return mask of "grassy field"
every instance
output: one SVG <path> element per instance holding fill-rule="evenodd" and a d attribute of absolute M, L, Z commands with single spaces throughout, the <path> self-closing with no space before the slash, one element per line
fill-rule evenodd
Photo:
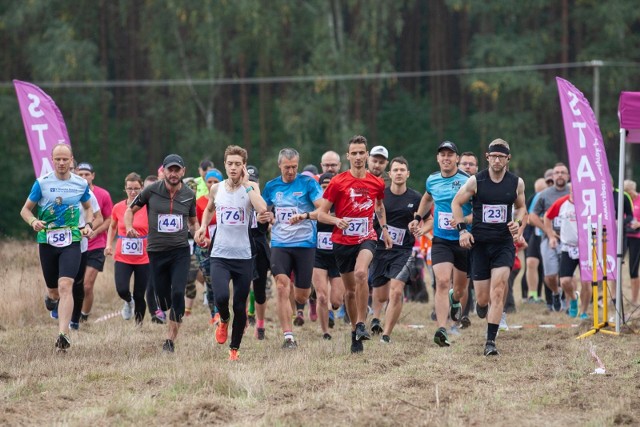
<path fill-rule="evenodd" d="M 295 331 L 300 345 L 296 351 L 283 351 L 272 305 L 268 311 L 266 341 L 257 341 L 249 329 L 241 348 L 241 362 L 228 362 L 228 347 L 215 344 L 204 305 L 197 303 L 192 316 L 185 319 L 173 356 L 160 352 L 166 328 L 146 321 L 140 329 L 120 317 L 84 324 L 72 336 L 72 347 L 66 355 L 56 354 L 53 345 L 57 330 L 55 321 L 49 318 L 42 301 L 44 287 L 34 243 L 0 242 L 0 263 L 4 300 L 0 307 L 0 424 L 5 425 L 161 425 L 319 425 L 640 425 L 640 339 L 629 329 L 620 337 L 597 334 L 582 341 L 574 338 L 589 329 L 590 323 L 571 328 L 522 328 L 499 333 L 498 345 L 502 355 L 496 358 L 482 357 L 486 322 L 472 315 L 472 326 L 453 339 L 451 348 L 440 348 L 433 344 L 434 323 L 428 320 L 432 304 L 407 304 L 390 346 L 375 340 L 366 342 L 363 355 L 349 354 L 349 329 L 341 321 L 333 328 L 333 341 L 323 341 L 318 324 L 309 321 Z M 565 314 L 548 312 L 543 304 L 518 304 L 518 312 L 509 316 L 509 325 L 570 324 Z M 110 262 L 96 284 L 96 302 L 91 320 L 119 310 L 121 305 L 114 288 Z M 593 348 L 606 367 L 606 375 L 592 375 L 596 365 L 590 353 Z M 632 329 L 640 329 L 638 320 L 630 322 Z M 424 325 L 424 328 L 411 328 L 406 325 Z"/>

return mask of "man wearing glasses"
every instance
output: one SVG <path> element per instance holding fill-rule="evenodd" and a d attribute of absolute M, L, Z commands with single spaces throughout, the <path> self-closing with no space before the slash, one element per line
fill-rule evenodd
<path fill-rule="evenodd" d="M 321 163 L 322 173 L 326 173 L 329 172 L 335 174 L 340 173 L 341 165 L 340 157 L 338 153 L 334 151 L 327 151 L 322 155 L 321 159 Z"/>

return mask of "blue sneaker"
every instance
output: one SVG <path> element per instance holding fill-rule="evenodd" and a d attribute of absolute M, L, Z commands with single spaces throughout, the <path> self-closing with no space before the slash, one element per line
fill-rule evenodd
<path fill-rule="evenodd" d="M 50 313 L 50 317 L 54 319 L 58 319 L 58 311 L 56 307 L 55 309 L 51 310 Z"/>
<path fill-rule="evenodd" d="M 586 312 L 581 314 L 580 314 L 579 318 L 582 320 L 588 320 L 589 318 L 588 314 Z"/>
<path fill-rule="evenodd" d="M 455 322 L 458 322 L 460 319 L 462 311 L 462 307 L 460 302 L 458 302 L 454 303 L 453 295 L 455 290 L 451 289 L 450 288 L 448 295 L 450 307 L 450 315 L 451 319 Z"/>
<path fill-rule="evenodd" d="M 340 306 L 336 315 L 337 318 L 340 319 L 344 318 L 345 314 L 345 308 L 344 304 Z"/>
<path fill-rule="evenodd" d="M 72 330 L 78 331 L 79 329 L 79 323 L 77 322 L 70 322 L 69 324 L 69 328 Z"/>
<path fill-rule="evenodd" d="M 570 306 L 568 312 L 569 317 L 574 318 L 578 317 L 578 301 L 576 300 L 571 300 L 570 302 Z"/>

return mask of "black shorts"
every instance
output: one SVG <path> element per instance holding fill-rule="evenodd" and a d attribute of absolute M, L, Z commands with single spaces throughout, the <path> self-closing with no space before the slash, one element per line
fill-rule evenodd
<path fill-rule="evenodd" d="M 559 278 L 566 277 L 572 277 L 574 274 L 576 268 L 579 264 L 580 259 L 573 259 L 569 256 L 568 252 L 563 251 L 561 254 L 560 264 L 559 271 Z"/>
<path fill-rule="evenodd" d="M 58 288 L 58 279 L 62 277 L 69 278 L 73 280 L 76 276 L 79 269 L 82 256 L 79 242 L 74 242 L 70 245 L 62 248 L 55 247 L 45 243 L 39 244 L 39 255 L 44 278 L 47 288 L 54 289 Z"/>
<path fill-rule="evenodd" d="M 447 262 L 452 263 L 456 269 L 465 272 L 469 271 L 468 270 L 469 251 L 467 249 L 460 247 L 459 242 L 451 240 L 444 239 L 434 236 L 431 251 L 431 255 L 432 265 Z"/>
<path fill-rule="evenodd" d="M 471 253 L 471 259 L 473 264 L 472 269 L 473 273 L 472 277 L 474 281 L 487 280 L 491 278 L 491 270 L 500 267 L 507 267 L 512 270 L 515 260 L 515 247 L 512 241 L 497 243 L 477 242 L 472 246 Z"/>
<path fill-rule="evenodd" d="M 375 255 L 372 264 L 371 271 L 372 269 L 371 279 L 372 287 L 376 288 L 384 285 L 393 279 L 406 283 L 410 276 L 412 249 L 405 249 L 401 250 L 378 250 Z"/>
<path fill-rule="evenodd" d="M 87 266 L 95 269 L 102 273 L 105 261 L 104 248 L 98 248 L 86 252 L 87 254 Z"/>
<path fill-rule="evenodd" d="M 332 252 L 329 252 L 321 250 L 316 250 L 314 264 L 314 268 L 325 270 L 327 271 L 329 278 L 335 278 L 340 277 L 340 272 L 339 272 L 335 258 Z"/>
<path fill-rule="evenodd" d="M 541 236 L 538 236 L 533 233 L 527 242 L 528 246 L 525 250 L 525 258 L 537 258 L 538 260 L 542 260 L 542 255 L 540 250 Z"/>
<path fill-rule="evenodd" d="M 377 242 L 374 240 L 365 240 L 359 244 L 353 245 L 346 245 L 338 244 L 334 242 L 333 247 L 333 253 L 340 273 L 343 274 L 349 273 L 354 271 L 358 254 L 363 250 L 368 250 L 375 256 Z"/>
<path fill-rule="evenodd" d="M 302 289 L 309 289 L 311 285 L 315 254 L 315 248 L 285 247 L 271 247 L 271 271 L 274 276 L 283 274 L 289 277 L 293 271 L 295 275 L 295 287 Z"/>

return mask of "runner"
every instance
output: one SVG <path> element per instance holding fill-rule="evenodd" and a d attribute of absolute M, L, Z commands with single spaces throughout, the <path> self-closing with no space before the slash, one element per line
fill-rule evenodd
<path fill-rule="evenodd" d="M 496 139 L 489 144 L 486 155 L 489 164 L 488 168 L 469 178 L 453 199 L 451 206 L 459 234 L 460 246 L 471 249 L 472 272 L 477 301 L 476 310 L 480 318 L 487 317 L 488 322 L 484 356 L 499 355 L 495 342 L 503 309 L 504 297 L 511 268 L 514 264 L 515 250 L 514 241 L 518 241 L 521 237 L 527 215 L 526 211 L 523 180 L 507 170 L 511 156 L 508 143 L 501 139 Z M 468 231 L 464 224 L 463 206 L 467 204 L 473 198 L 473 215 L 472 232 Z"/>
<path fill-rule="evenodd" d="M 455 195 L 469 178 L 468 174 L 458 169 L 459 156 L 457 147 L 453 142 L 445 141 L 438 146 L 436 159 L 440 167 L 440 171 L 432 173 L 426 181 L 426 191 L 423 196 L 417 213 L 420 217 L 424 218 L 434 204 L 433 239 L 431 254 L 432 264 L 435 277 L 435 295 L 434 299 L 437 328 L 434 337 L 434 342 L 441 347 L 448 347 L 450 344 L 446 328 L 448 315 L 454 323 L 460 321 L 462 314 L 462 306 L 466 303 L 467 291 L 468 251 L 459 245 L 456 223 L 452 223 L 451 203 Z M 463 213 L 465 217 L 472 212 L 471 203 L 463 205 Z M 411 225 L 412 229 L 416 229 L 419 221 L 417 217 Z M 466 229 L 465 222 L 461 225 Z"/>
<path fill-rule="evenodd" d="M 526 227 L 523 235 L 527 242 L 527 247 L 525 251 L 525 271 L 522 278 L 522 297 L 528 302 L 538 302 L 540 297 L 543 283 L 542 279 L 543 275 L 540 247 L 542 231 L 529 223 Z M 537 201 L 539 194 L 548 186 L 544 178 L 538 178 L 534 183 L 534 189 L 535 193 L 527 202 L 528 210 L 531 212 Z"/>
<path fill-rule="evenodd" d="M 57 309 L 59 333 L 55 345 L 58 351 L 63 352 L 70 347 L 69 326 L 73 309 L 72 286 L 78 271 L 81 257 L 80 246 L 81 236 L 91 234 L 93 216 L 90 200 L 89 186 L 85 180 L 70 172 L 73 160 L 73 155 L 70 145 L 58 144 L 52 148 L 51 158 L 54 171 L 36 180 L 26 201 L 20 212 L 21 217 L 36 232 L 41 265 L 47 289 L 45 305 L 50 312 Z M 83 213 L 86 223 L 82 231 L 78 228 L 79 218 Z M 36 206 L 38 207 L 36 217 L 31 212 Z M 81 202 L 84 212 L 77 207 Z"/>
<path fill-rule="evenodd" d="M 345 286 L 345 304 L 352 326 L 352 334 L 351 353 L 363 352 L 363 340 L 371 339 L 365 325 L 368 308 L 369 290 L 368 286 L 369 266 L 375 252 L 377 236 L 373 227 L 373 217 L 374 211 L 381 227 L 386 250 L 394 245 L 387 229 L 385 208 L 382 202 L 384 195 L 384 182 L 367 171 L 365 167 L 368 154 L 366 137 L 358 135 L 351 138 L 348 143 L 347 157 L 350 163 L 350 169 L 333 178 L 324 193 L 321 206 L 318 211 L 318 221 L 334 225 L 332 236 L 334 255 Z M 335 217 L 328 213 L 335 204 Z"/>
<path fill-rule="evenodd" d="M 217 220 L 217 226 L 212 237 L 210 267 L 215 303 L 220 315 L 220 321 L 215 332 L 216 341 L 223 345 L 228 339 L 228 326 L 231 315 L 229 309 L 229 281 L 233 280 L 233 324 L 230 345 L 229 360 L 239 360 L 239 349 L 247 322 L 246 306 L 253 272 L 252 250 L 254 246 L 249 231 L 252 210 L 262 214 L 267 208 L 257 185 L 251 185 L 246 165 L 247 159 L 247 151 L 239 146 L 231 145 L 226 148 L 224 155 L 225 170 L 228 178 L 221 183 L 212 185 L 209 195 L 209 201 L 203 215 L 202 224 L 195 234 L 195 241 L 202 246 L 207 245 L 206 230 L 215 213 Z"/>
<path fill-rule="evenodd" d="M 138 234 L 139 238 L 131 238 L 126 236 L 127 231 L 124 221 L 124 212 L 142 190 L 143 186 L 142 178 L 136 173 L 130 173 L 125 178 L 125 186 L 124 190 L 127 196 L 125 200 L 119 202 L 113 207 L 111 220 L 104 252 L 106 256 L 113 256 L 115 261 L 114 270 L 115 285 L 117 293 L 124 302 L 121 314 L 124 320 L 129 320 L 135 314 L 135 324 L 141 326 L 146 308 L 145 295 L 149 280 L 149 258 L 146 250 L 149 227 L 146 205 L 133 216 L 133 227 Z M 130 278 L 134 274 L 133 296 L 130 290 Z M 115 254 L 113 248 L 113 237 L 117 237 Z"/>
<path fill-rule="evenodd" d="M 149 230 L 147 241 L 147 250 L 152 278 L 159 307 L 163 311 L 170 309 L 167 337 L 163 345 L 163 352 L 174 353 L 175 343 L 184 313 L 184 296 L 190 262 L 190 252 L 188 236 L 190 228 L 193 234 L 199 226 L 196 216 L 194 192 L 181 182 L 186 170 L 183 159 L 178 154 L 169 154 L 163 161 L 164 179 L 146 187 L 135 198 L 124 213 L 124 222 L 126 226 L 126 238 L 140 238 L 144 237 L 134 228 L 134 215 L 145 206 L 147 207 Z"/>
<path fill-rule="evenodd" d="M 94 167 L 90 164 L 85 162 L 80 162 L 76 168 L 76 173 L 87 181 L 91 190 L 97 199 L 104 219 L 103 223 L 88 235 L 89 241 L 87 255 L 87 263 L 84 281 L 84 297 L 81 316 L 80 317 L 81 321 L 87 321 L 89 315 L 93 304 L 93 291 L 96 279 L 99 272 L 103 271 L 105 258 L 104 249 L 106 245 L 107 231 L 110 225 L 113 203 L 108 191 L 93 184 L 95 177 Z"/>
<path fill-rule="evenodd" d="M 203 196 L 208 195 L 209 191 L 208 187 L 206 183 L 206 175 L 209 171 L 214 169 L 214 163 L 208 159 L 203 159 L 200 163 L 198 170 L 199 176 L 194 179 L 196 186 L 196 200 Z"/>
<path fill-rule="evenodd" d="M 322 172 L 325 173 L 330 172 L 334 174 L 340 173 L 341 166 L 340 155 L 334 151 L 327 151 L 322 155 L 321 160 L 321 164 Z"/>
<path fill-rule="evenodd" d="M 628 228 L 627 239 L 629 251 L 629 270 L 631 290 L 631 303 L 634 308 L 638 306 L 639 302 L 640 284 L 639 272 L 640 262 L 640 197 L 638 197 L 637 186 L 636 182 L 631 180 L 625 180 L 623 184 L 624 186 L 624 191 L 630 195 L 632 201 L 633 211 L 633 220 L 629 223 Z"/>
<path fill-rule="evenodd" d="M 389 156 L 388 151 L 384 146 L 376 146 L 371 149 L 367 161 L 368 171 L 375 176 L 381 178 L 384 182 L 387 188 L 391 183 L 390 175 L 386 172 L 386 168 L 389 162 L 388 159 Z"/>
<path fill-rule="evenodd" d="M 373 306 L 373 319 L 371 323 L 371 333 L 376 334 L 382 333 L 381 342 L 390 343 L 390 336 L 402 310 L 405 284 L 409 278 L 410 272 L 415 264 L 415 259 L 412 255 L 415 238 L 413 234 L 414 229 L 410 230 L 409 226 L 413 221 L 421 200 L 421 195 L 416 191 L 407 187 L 406 183 L 410 173 L 407 160 L 403 157 L 397 157 L 390 161 L 390 170 L 391 186 L 386 188 L 384 194 L 384 205 L 387 219 L 388 231 L 393 241 L 393 248 L 385 251 L 385 243 L 379 238 L 372 266 Z M 383 307 L 388 302 L 383 330 L 380 320 Z M 376 231 L 381 237 L 381 230 Z"/>
<path fill-rule="evenodd" d="M 283 348 L 291 349 L 298 347 L 292 331 L 292 313 L 290 301 L 291 283 L 290 274 L 295 273 L 294 296 L 299 316 L 310 294 L 316 244 L 316 222 L 307 220 L 317 220 L 315 209 L 321 204 L 322 190 L 314 178 L 297 173 L 299 162 L 299 153 L 291 148 L 284 148 L 279 153 L 277 161 L 282 175 L 270 181 L 265 185 L 263 195 L 269 214 L 258 219 L 263 222 L 267 217 L 272 224 L 271 237 L 271 270 L 275 278 L 278 298 L 277 311 L 284 337 Z"/>

